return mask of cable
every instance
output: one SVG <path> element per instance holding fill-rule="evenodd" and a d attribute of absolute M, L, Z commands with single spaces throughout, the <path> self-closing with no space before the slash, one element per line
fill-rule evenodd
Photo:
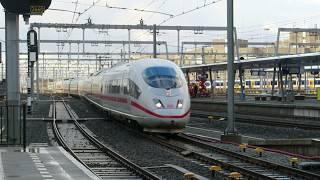
<path fill-rule="evenodd" d="M 81 15 L 82 15 L 88 11 L 92 8 L 98 3 L 102 0 L 98 0 L 94 2 L 93 3 L 93 4 L 86 9 L 78 15 L 78 17 L 76 21 L 77 22 Z"/>
<path fill-rule="evenodd" d="M 66 12 L 73 13 L 80 14 L 80 12 L 73 11 L 62 9 L 49 8 L 48 10 L 53 11 L 57 11 Z"/>
<path fill-rule="evenodd" d="M 77 0 L 75 4 L 75 7 L 74 12 L 75 12 L 76 12 L 79 2 L 79 0 Z M 74 13 L 72 18 L 72 24 L 74 22 L 75 14 L 75 13 Z"/>
<path fill-rule="evenodd" d="M 206 3 L 206 0 L 203 5 L 199 6 L 198 6 L 195 8 L 188 10 L 184 12 L 184 11 L 181 13 L 171 16 L 168 18 L 162 21 L 159 25 L 161 25 L 165 23 L 174 18 L 187 14 L 192 12 L 206 7 L 222 1 L 224 0 L 218 0 L 214 1 Z"/>
<path fill-rule="evenodd" d="M 168 18 L 164 20 L 159 24 L 157 25 L 161 25 L 165 23 L 174 18 L 187 14 L 192 12 L 203 8 L 214 4 L 220 2 L 224 0 L 215 0 L 217 1 L 213 1 L 206 3 L 208 2 L 204 1 L 204 4 L 200 6 L 198 6 L 192 9 L 185 11 L 184 11 L 181 13 L 171 16 Z M 164 3 L 167 1 L 165 0 L 162 4 L 161 6 L 165 4 Z M 140 37 L 144 35 L 145 33 L 140 36 Z"/>
<path fill-rule="evenodd" d="M 123 7 L 111 6 L 110 7 L 107 3 L 105 7 L 112 9 L 126 10 L 133 11 L 144 12 L 158 14 L 164 15 L 172 17 L 174 15 L 172 14 L 171 14 L 163 12 L 150 10 L 142 9 L 134 8 L 134 9 Z"/>

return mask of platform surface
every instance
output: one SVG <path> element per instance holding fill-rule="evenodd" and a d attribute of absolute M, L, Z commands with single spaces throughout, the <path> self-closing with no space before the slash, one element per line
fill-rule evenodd
<path fill-rule="evenodd" d="M 61 147 L 44 147 L 28 149 L 29 152 L 19 152 L 20 148 L 14 147 L 0 147 L 0 179 L 3 180 L 45 180 L 84 180 L 93 179 L 98 180 L 98 178 L 81 164 L 78 162 Z"/>
<path fill-rule="evenodd" d="M 240 100 L 238 96 L 235 96 L 235 103 L 242 104 L 262 105 L 271 106 L 276 106 L 278 105 L 291 107 L 292 106 L 299 107 L 304 108 L 302 107 L 309 108 L 314 108 L 319 109 L 320 107 L 320 101 L 318 101 L 315 99 L 296 100 L 292 102 L 287 101 L 287 102 L 278 101 L 274 100 L 273 101 L 269 100 L 263 101 L 257 101 L 252 97 L 247 97 L 246 100 Z M 225 96 L 217 96 L 213 98 L 211 97 L 203 97 L 191 98 L 191 102 L 198 103 L 204 102 L 207 103 L 227 103 L 226 98 Z"/>

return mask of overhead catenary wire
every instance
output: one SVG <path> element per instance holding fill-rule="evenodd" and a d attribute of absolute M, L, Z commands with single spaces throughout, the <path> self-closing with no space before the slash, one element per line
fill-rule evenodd
<path fill-rule="evenodd" d="M 125 10 L 134 11 L 145 12 L 149 13 L 160 14 L 172 17 L 173 16 L 175 15 L 163 12 L 152 10 L 143 9 L 135 8 L 131 8 L 123 7 L 111 6 L 107 4 L 109 3 L 106 3 L 106 7 L 112 9 L 116 9 Z"/>
<path fill-rule="evenodd" d="M 194 11 L 196 11 L 203 8 L 207 7 L 216 3 L 223 1 L 224 0 L 216 0 L 214 1 L 208 2 L 207 4 L 206 0 L 203 5 L 195 7 L 195 8 L 190 9 L 186 11 L 184 11 L 178 14 L 176 14 L 164 20 L 160 23 L 158 24 L 161 25 L 165 23 L 174 18 L 190 13 Z"/>
<path fill-rule="evenodd" d="M 47 10 L 52 11 L 56 11 L 67 12 L 75 14 L 80 14 L 80 12 L 74 11 L 63 9 L 50 8 Z"/>
<path fill-rule="evenodd" d="M 183 10 L 184 14 L 189 13 L 190 10 L 190 13 L 197 9 L 198 9 L 200 8 L 196 8 L 201 6 L 198 6 L 199 5 L 203 5 L 201 4 L 205 5 L 209 3 L 209 0 L 201 2 L 200 1 L 197 6 L 197 7 L 193 8 L 195 10 L 191 11 L 192 9 L 184 11 Z M 256 33 L 256 34 L 253 35 L 249 38 L 254 39 L 264 39 L 262 38 L 267 36 L 263 36 Z M 95 4 L 94 7 L 104 7 L 98 4 Z M 242 35 L 242 34 L 246 34 L 245 32 L 241 31 L 237 32 Z M 156 0 L 152 0 L 149 4 L 153 4 L 155 1 Z M 267 37 L 276 37 L 276 35 L 270 35 Z M 253 30 L 250 31 L 252 32 L 257 32 L 260 30 L 258 29 L 257 31 Z M 143 13 L 143 12 L 147 12 L 148 10 L 144 11 L 140 11 Z M 141 9 L 139 8 L 130 8 L 133 9 Z M 146 9 L 146 7 L 144 8 L 142 8 L 142 10 Z M 178 17 L 177 15 L 179 14 L 177 14 L 175 15 L 174 16 Z M 93 5 L 91 3 L 91 5 L 89 7 Z M 119 7 L 122 9 L 125 9 L 123 8 Z M 160 8 L 156 9 L 159 10 L 159 9 Z M 154 13 L 151 14 L 154 15 Z M 169 14 L 171 13 L 166 13 Z M 74 1 L 73 3 L 75 3 Z M 82 5 L 84 5 L 83 3 Z M 171 17 L 173 18 L 175 17 Z M 262 26 L 261 28 L 263 28 Z M 150 11 L 151 13 L 151 10 Z M 239 28 L 238 29 L 239 31 Z"/>
<path fill-rule="evenodd" d="M 76 13 L 75 13 L 77 9 L 79 1 L 80 0 L 77 0 L 75 3 L 74 13 L 72 19 L 71 23 L 72 22 L 73 24 L 74 20 Z"/>

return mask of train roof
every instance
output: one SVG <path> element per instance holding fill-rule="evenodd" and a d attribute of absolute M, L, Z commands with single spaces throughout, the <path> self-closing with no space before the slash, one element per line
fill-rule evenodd
<path fill-rule="evenodd" d="M 150 59 L 143 59 L 119 64 L 111 68 L 108 68 L 102 69 L 99 71 L 93 74 L 92 76 L 97 76 L 102 73 L 110 73 L 115 72 L 124 71 L 131 68 L 132 67 L 134 67 L 135 70 L 141 71 L 146 68 L 150 66 L 176 66 L 177 68 L 176 64 L 168 60 L 162 59 L 148 58 Z"/>

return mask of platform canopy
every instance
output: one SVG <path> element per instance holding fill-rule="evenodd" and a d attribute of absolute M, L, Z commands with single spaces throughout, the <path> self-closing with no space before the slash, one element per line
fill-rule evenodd
<path fill-rule="evenodd" d="M 247 69 L 268 68 L 272 68 L 276 65 L 282 64 L 282 67 L 292 67 L 309 66 L 320 65 L 320 53 L 305 53 L 307 54 L 287 55 L 279 56 L 263 58 L 259 58 L 243 60 L 237 60 L 234 62 L 236 70 L 240 65 L 242 69 Z M 214 71 L 221 70 L 226 70 L 227 68 L 227 62 L 220 62 L 218 63 L 207 64 L 197 65 L 192 65 L 182 66 L 181 68 L 185 73 L 186 71 L 193 72 L 198 72 L 205 71 L 210 69 Z"/>

